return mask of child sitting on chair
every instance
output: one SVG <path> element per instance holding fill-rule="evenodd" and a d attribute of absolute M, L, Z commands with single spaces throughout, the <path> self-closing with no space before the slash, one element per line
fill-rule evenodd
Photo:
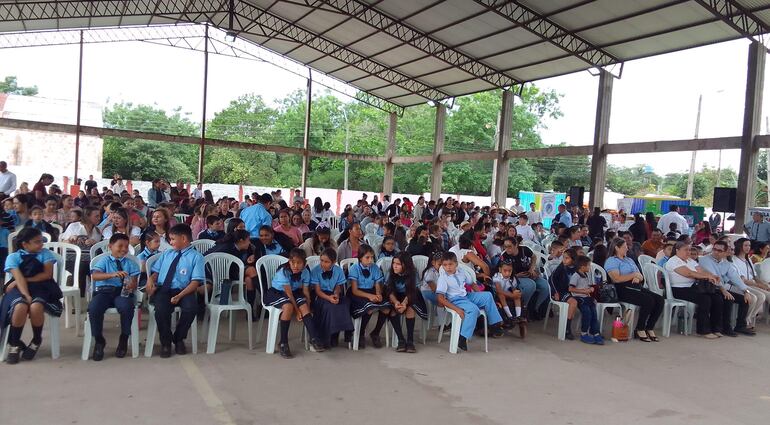
<path fill-rule="evenodd" d="M 472 338 L 481 309 L 485 311 L 489 325 L 493 326 L 492 337 L 499 337 L 504 334 L 499 324 L 503 321 L 496 307 L 494 300 L 490 292 L 466 292 L 466 285 L 475 285 L 472 277 L 458 270 L 458 263 L 456 255 L 451 252 L 445 252 L 442 258 L 442 270 L 436 285 L 436 291 L 438 304 L 457 313 L 462 321 L 458 346 L 462 351 L 467 351 L 467 341 Z"/>
<path fill-rule="evenodd" d="M 581 314 L 581 332 L 580 341 L 589 344 L 603 345 L 604 341 L 599 331 L 599 325 L 597 317 L 596 306 L 594 300 L 591 296 L 595 290 L 593 279 L 590 273 L 590 268 L 591 260 L 587 257 L 582 256 L 575 259 L 576 267 L 577 271 L 571 276 L 569 286 L 569 291 L 572 296 L 576 298 Z"/>
<path fill-rule="evenodd" d="M 133 320 L 135 303 L 133 292 L 136 288 L 140 270 L 135 262 L 127 258 L 129 242 L 129 237 L 121 232 L 112 235 L 109 241 L 109 248 L 110 254 L 103 257 L 91 268 L 91 279 L 94 284 L 93 295 L 88 307 L 89 321 L 92 335 L 95 340 L 93 355 L 93 360 L 100 361 L 104 358 L 104 352 L 106 341 L 103 335 L 103 323 L 106 310 L 113 307 L 117 309 L 120 315 L 121 327 L 121 332 L 115 353 L 115 357 L 122 358 L 126 356 L 128 339 L 131 333 L 131 325 Z"/>

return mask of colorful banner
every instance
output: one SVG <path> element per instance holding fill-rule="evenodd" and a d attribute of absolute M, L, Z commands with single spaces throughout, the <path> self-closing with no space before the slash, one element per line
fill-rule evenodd
<path fill-rule="evenodd" d="M 555 194 L 550 193 L 548 194 L 543 194 L 541 200 L 542 198 L 542 219 L 553 219 L 557 213 L 556 198 Z"/>

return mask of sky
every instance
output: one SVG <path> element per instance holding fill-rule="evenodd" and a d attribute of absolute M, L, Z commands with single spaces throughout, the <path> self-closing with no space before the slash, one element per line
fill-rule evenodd
<path fill-rule="evenodd" d="M 741 133 L 745 87 L 748 41 L 738 40 L 629 62 L 624 65 L 622 76 L 614 81 L 610 130 L 610 143 L 687 139 L 694 137 L 698 97 L 703 96 L 700 137 L 736 136 Z M 200 121 L 203 105 L 203 53 L 137 42 L 84 45 L 83 100 L 106 104 L 122 101 L 157 105 L 167 111 L 179 106 L 195 121 Z M 255 93 L 270 101 L 283 97 L 291 91 L 305 88 L 305 79 L 265 63 L 210 54 L 207 119 L 226 107 L 230 101 L 245 93 Z M 0 76 L 17 75 L 20 85 L 37 85 L 43 98 L 77 99 L 78 45 L 5 49 L 0 49 Z M 563 116 L 555 120 L 547 120 L 541 134 L 545 144 L 591 145 L 593 138 L 598 79 L 586 71 L 536 82 L 539 87 L 561 93 L 560 108 Z M 609 164 L 628 166 L 640 164 L 652 166 L 655 172 L 662 175 L 689 170 L 691 152 L 657 154 L 610 155 Z M 718 165 L 719 151 L 698 152 L 696 168 Z M 721 166 L 738 169 L 739 150 L 723 151 Z M 763 110 L 770 115 L 770 95 L 766 84 Z M 763 124 L 762 133 L 768 132 Z"/>

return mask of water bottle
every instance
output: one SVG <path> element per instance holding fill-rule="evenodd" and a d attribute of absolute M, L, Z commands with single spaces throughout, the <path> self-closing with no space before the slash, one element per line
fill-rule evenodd
<path fill-rule="evenodd" d="M 128 289 L 130 284 L 130 277 L 126 276 L 123 280 L 123 282 L 120 296 L 123 297 L 129 297 L 132 293 L 132 291 Z"/>

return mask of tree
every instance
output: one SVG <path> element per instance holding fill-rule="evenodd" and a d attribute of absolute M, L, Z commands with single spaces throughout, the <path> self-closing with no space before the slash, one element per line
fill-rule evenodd
<path fill-rule="evenodd" d="M 34 96 L 38 94 L 38 88 L 36 85 L 29 87 L 23 87 L 17 85 L 17 76 L 6 76 L 3 81 L 0 81 L 0 93 L 4 93 L 27 96 Z"/>
<path fill-rule="evenodd" d="M 716 169 L 711 167 L 704 166 L 700 171 L 696 172 L 694 176 L 693 193 L 693 204 L 706 207 L 711 207 L 713 199 L 713 189 L 717 184 L 721 187 L 737 187 L 737 175 L 732 168 L 721 169 L 719 182 L 716 182 Z M 681 197 L 686 197 L 687 188 L 689 173 L 675 173 L 666 175 L 663 184 L 663 190 L 665 194 Z"/>
<path fill-rule="evenodd" d="M 124 179 L 149 180 L 156 178 L 195 180 L 197 174 L 198 150 L 196 146 L 148 141 L 107 136 L 104 140 L 103 157 L 103 169 L 105 175 L 120 174 Z M 103 110 L 104 127 L 187 136 L 196 136 L 200 134 L 200 127 L 182 115 L 180 108 L 175 109 L 170 115 L 158 108 L 147 105 L 134 105 L 130 103 L 119 103 Z"/>

